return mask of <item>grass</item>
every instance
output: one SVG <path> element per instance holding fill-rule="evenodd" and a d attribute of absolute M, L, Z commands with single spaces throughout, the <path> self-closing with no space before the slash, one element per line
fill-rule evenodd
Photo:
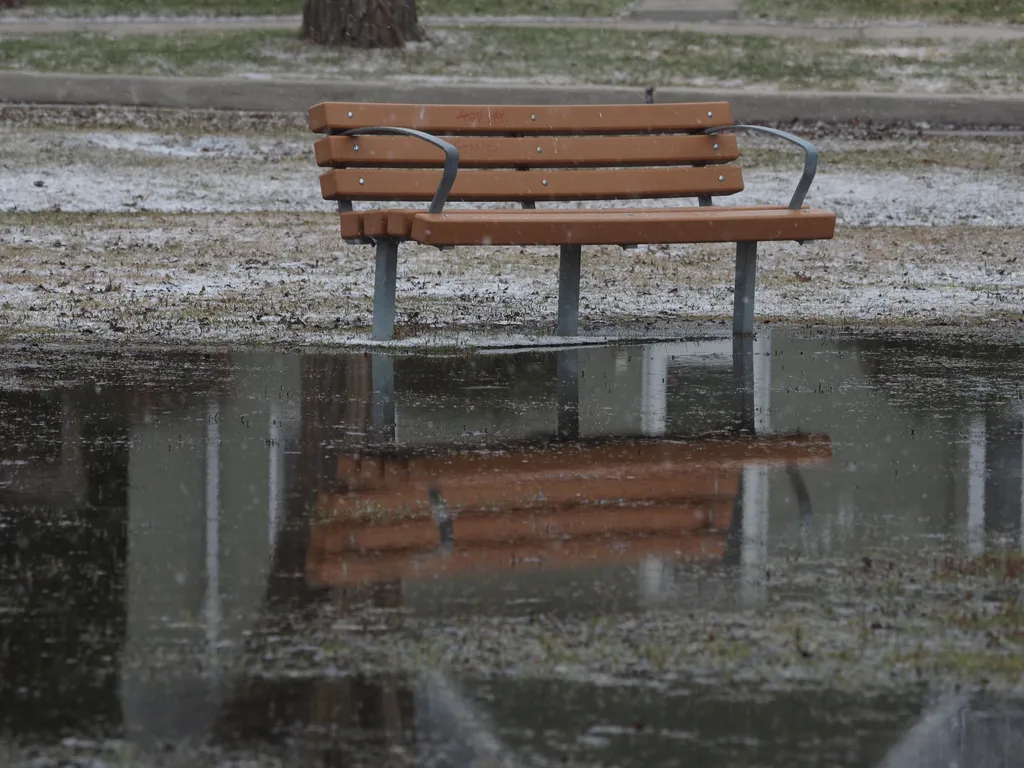
<path fill-rule="evenodd" d="M 147 2 L 134 0 L 25 0 L 24 9 L 29 12 L 47 13 L 68 16 L 84 17 L 110 15 L 282 15 L 301 13 L 302 0 L 151 0 Z"/>
<path fill-rule="evenodd" d="M 152 0 L 145 2 L 136 0 L 26 0 L 27 10 L 70 16 L 133 15 L 286 15 L 302 13 L 303 0 Z M 623 11 L 629 4 L 629 0 L 418 0 L 418 10 L 421 15 L 475 15 L 602 16 L 615 15 Z"/>
<path fill-rule="evenodd" d="M 396 51 L 365 51 L 321 48 L 304 44 L 288 31 L 243 31 L 114 37 L 81 33 L 6 39 L 0 50 L 0 68 L 62 72 L 212 76 L 251 73 L 313 77 L 354 77 L 372 79 L 419 76 L 465 79 L 488 77 L 571 84 L 586 83 L 628 85 L 733 87 L 747 85 L 784 89 L 814 88 L 888 91 L 919 90 L 923 84 L 935 92 L 1014 92 L 1024 83 L 1024 42 L 1013 41 L 940 45 L 924 40 L 884 44 L 856 40 L 832 41 L 717 36 L 675 32 L 648 33 L 613 30 L 490 28 L 470 30 L 435 29 L 427 42 Z"/>
<path fill-rule="evenodd" d="M 904 171 L 931 168 L 957 169 L 1008 174 L 1024 177 L 1024 156 L 1021 152 L 1019 138 L 991 138 L 968 140 L 930 137 L 919 140 L 904 138 L 898 141 L 867 141 L 860 143 L 845 142 L 839 147 L 819 143 L 822 170 Z M 748 137 L 742 137 L 742 165 L 745 170 L 785 170 L 798 168 L 802 155 L 796 148 L 780 150 L 767 141 L 752 140 Z"/>
<path fill-rule="evenodd" d="M 743 12 L 746 17 L 792 20 L 893 18 L 891 19 L 929 19 L 943 21 L 975 21 L 1024 23 L 1024 0 L 744 0 Z"/>
<path fill-rule="evenodd" d="M 1024 0 L 1000 0 L 993 2 L 978 0 L 743 0 L 743 16 L 794 21 L 807 21 L 819 19 L 929 19 L 943 21 L 975 21 L 1024 23 Z M 152 0 L 144 3 L 139 0 L 26 0 L 26 10 L 72 16 L 126 15 L 280 15 L 301 13 L 303 0 Z M 465 15 L 612 16 L 622 13 L 632 4 L 631 0 L 419 0 L 418 9 L 421 15 Z"/>

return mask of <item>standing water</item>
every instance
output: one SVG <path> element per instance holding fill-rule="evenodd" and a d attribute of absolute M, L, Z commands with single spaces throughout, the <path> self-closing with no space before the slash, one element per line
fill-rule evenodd
<path fill-rule="evenodd" d="M 857 766 L 1012 765 L 1024 754 L 1024 721 L 1013 688 L 1024 671 L 1017 597 L 1024 532 L 1024 366 L 1020 343 L 926 335 L 814 336 L 776 329 L 734 346 L 731 340 L 471 354 L 299 353 L 9 348 L 0 374 L 0 763 L 19 765 L 852 765 Z"/>

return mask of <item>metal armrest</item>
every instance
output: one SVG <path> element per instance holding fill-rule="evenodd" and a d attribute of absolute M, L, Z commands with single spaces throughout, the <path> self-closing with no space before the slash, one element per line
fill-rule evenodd
<path fill-rule="evenodd" d="M 735 130 L 745 130 L 767 134 L 795 144 L 804 150 L 805 156 L 803 173 L 788 206 L 790 210 L 799 210 L 802 206 L 806 195 L 813 181 L 817 168 L 819 154 L 816 146 L 806 140 L 784 131 L 768 127 L 738 124 L 707 129 L 704 133 L 709 134 L 720 133 Z"/>
<path fill-rule="evenodd" d="M 352 136 L 365 135 L 400 135 L 414 137 L 427 142 L 444 151 L 445 155 L 445 162 L 442 177 L 429 207 L 429 213 L 434 214 L 441 213 L 453 186 L 458 169 L 459 159 L 459 151 L 454 145 L 437 137 L 421 131 L 405 128 L 380 126 L 359 128 L 339 132 L 334 135 Z"/>

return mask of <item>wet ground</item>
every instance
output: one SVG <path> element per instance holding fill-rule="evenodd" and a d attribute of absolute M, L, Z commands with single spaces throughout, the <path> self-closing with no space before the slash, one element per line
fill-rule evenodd
<path fill-rule="evenodd" d="M 369 338 L 374 262 L 372 248 L 342 242 L 334 205 L 321 199 L 310 134 L 303 116 L 90 107 L 0 107 L 0 343 L 32 341 L 250 345 L 255 344 L 365 346 Z M 1020 136 L 1008 131 L 952 131 L 947 126 L 785 125 L 819 144 L 823 160 L 807 203 L 838 213 L 836 239 L 813 243 L 761 243 L 755 316 L 761 321 L 839 325 L 890 324 L 937 327 L 1022 325 L 1024 300 L 1024 216 L 1019 201 L 1024 168 Z M 397 279 L 397 335 L 401 346 L 498 346 L 551 343 L 556 309 L 557 249 L 537 247 L 458 248 L 444 252 L 407 243 L 402 246 Z M 584 248 L 581 278 L 581 332 L 587 339 L 676 337 L 679 321 L 723 323 L 731 316 L 735 250 L 728 244 Z M 742 137 L 745 190 L 725 204 L 775 204 L 790 199 L 800 159 L 767 140 Z M 651 201 L 658 206 L 696 202 Z"/>
<path fill-rule="evenodd" d="M 1024 672 L 1024 617 L 1018 606 L 1024 532 L 1024 338 L 993 334 L 809 332 L 774 327 L 739 345 L 726 340 L 467 354 L 324 353 L 22 346 L 3 349 L 0 371 L 0 763 L 19 765 L 707 765 L 996 766 L 1021 764 L 1024 718 L 1015 690 Z"/>

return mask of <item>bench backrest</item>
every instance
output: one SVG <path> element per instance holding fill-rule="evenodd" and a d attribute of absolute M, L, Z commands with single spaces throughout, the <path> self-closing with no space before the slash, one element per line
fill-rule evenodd
<path fill-rule="evenodd" d="M 309 123 L 313 132 L 330 134 L 315 143 L 317 164 L 332 169 L 321 176 L 323 198 L 338 201 L 427 201 L 434 196 L 445 160 L 442 150 L 419 139 L 405 136 L 337 136 L 347 130 L 385 126 L 415 129 L 445 139 L 459 149 L 459 171 L 448 200 L 470 202 L 518 202 L 706 197 L 733 194 L 743 189 L 742 173 L 738 166 L 723 166 L 739 157 L 735 136 L 700 134 L 707 128 L 732 125 L 731 109 L 726 102 L 650 105 L 478 106 L 347 103 L 321 103 L 309 109 Z"/>
<path fill-rule="evenodd" d="M 510 447 L 502 451 L 471 451 L 409 456 L 338 456 L 337 481 L 342 490 L 322 489 L 317 496 L 317 521 L 311 525 L 306 570 L 307 580 L 321 585 L 433 576 L 466 570 L 493 571 L 521 568 L 530 561 L 539 569 L 636 562 L 646 556 L 717 558 L 723 553 L 744 466 L 749 462 L 796 465 L 826 461 L 832 454 L 828 437 L 818 435 L 760 437 L 744 440 L 634 441 Z M 439 545 L 439 528 L 431 512 L 438 503 L 455 516 L 454 530 L 455 558 L 430 558 Z"/>

